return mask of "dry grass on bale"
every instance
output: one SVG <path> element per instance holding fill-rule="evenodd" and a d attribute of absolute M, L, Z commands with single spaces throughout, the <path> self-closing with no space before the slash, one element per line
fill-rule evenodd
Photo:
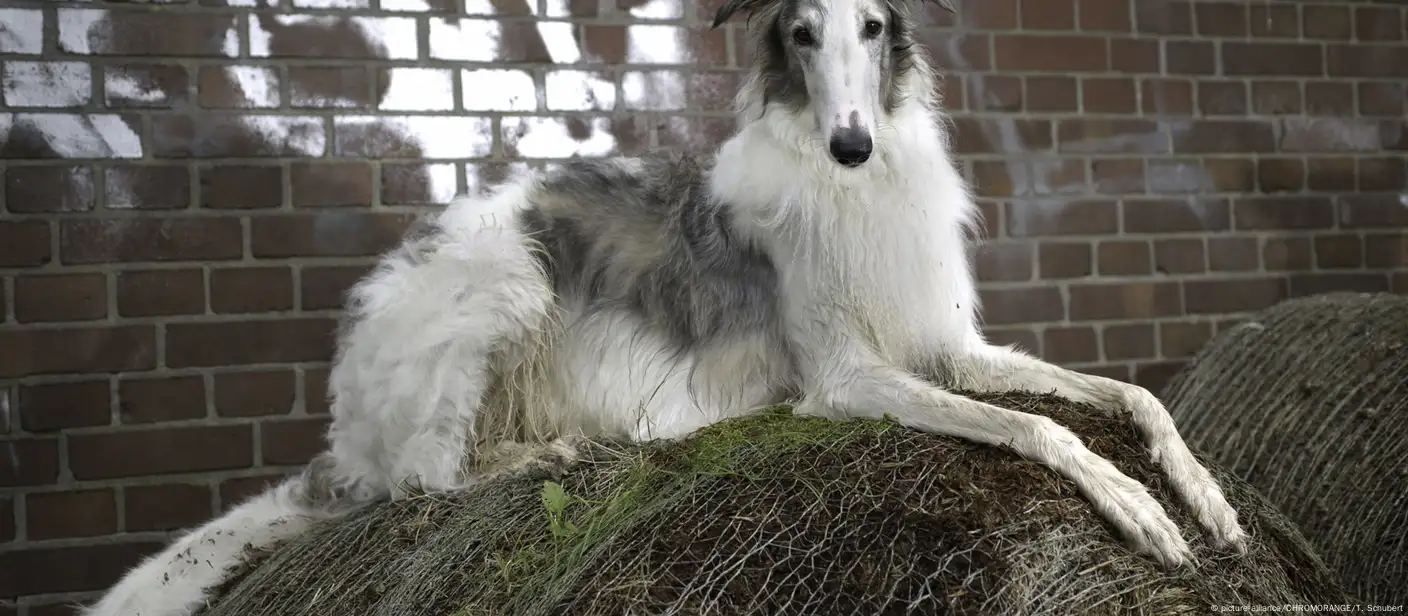
<path fill-rule="evenodd" d="M 1070 483 L 1045 468 L 994 448 L 908 430 L 888 421 L 824 421 L 777 410 L 712 426 L 686 441 L 591 452 L 591 459 L 561 479 L 567 502 L 558 514 L 546 505 L 544 476 L 511 476 L 465 491 L 378 505 L 317 529 L 268 556 L 228 588 L 203 616 L 346 616 L 716 614 L 995 614 L 1007 615 L 1207 614 L 1214 604 L 1345 603 L 1348 598 L 1298 532 L 1247 485 L 1214 468 L 1255 541 L 1245 558 L 1213 551 L 1181 505 L 1169 509 L 1195 545 L 1200 568 L 1169 573 L 1126 550 Z M 996 404 L 1050 416 L 1085 437 L 1089 447 L 1153 488 L 1165 504 L 1172 496 L 1127 424 L 1049 395 L 1005 394 L 976 396 Z"/>
<path fill-rule="evenodd" d="M 1335 293 L 1282 302 L 1212 340 L 1169 385 L 1165 397 L 1187 441 L 1253 485 L 1293 521 L 1351 592 L 1367 603 L 1398 606 L 1408 603 L 1408 297 L 1379 294 Z"/>

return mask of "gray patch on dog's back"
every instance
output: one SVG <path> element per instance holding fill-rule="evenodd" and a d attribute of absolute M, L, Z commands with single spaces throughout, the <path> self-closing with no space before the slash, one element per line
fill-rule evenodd
<path fill-rule="evenodd" d="M 607 309 L 627 309 L 668 336 L 681 350 L 736 336 L 769 331 L 777 322 L 777 275 L 772 261 L 761 248 L 736 236 L 730 207 L 709 196 L 705 182 L 706 170 L 699 160 L 686 155 L 670 153 L 635 159 L 575 160 L 547 173 L 530 198 L 532 207 L 520 214 L 523 230 L 543 246 L 544 265 L 564 303 L 584 305 L 589 312 Z"/>

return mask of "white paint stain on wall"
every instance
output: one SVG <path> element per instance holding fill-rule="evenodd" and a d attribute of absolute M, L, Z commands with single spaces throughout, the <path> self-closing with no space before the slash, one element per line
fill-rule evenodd
<path fill-rule="evenodd" d="M 432 58 L 448 60 L 480 62 L 490 62 L 494 60 L 502 30 L 497 21 L 486 19 L 464 18 L 439 18 L 429 20 L 429 51 Z"/>
<path fill-rule="evenodd" d="M 371 135 L 380 130 L 406 136 L 421 149 L 421 157 L 432 159 L 452 159 L 486 157 L 491 153 L 493 142 L 492 124 L 488 118 L 443 116 L 342 116 L 335 118 L 335 129 L 339 134 L 339 140 L 357 135 Z M 369 153 L 374 156 L 378 155 L 373 148 Z M 381 147 L 372 143 L 371 148 Z M 391 143 L 385 147 L 394 147 Z"/>
<path fill-rule="evenodd" d="M 454 91 L 453 76 L 450 69 L 410 68 L 393 68 L 385 72 L 389 79 L 387 92 L 380 104 L 380 109 L 392 111 L 449 111 L 454 109 Z"/>
<path fill-rule="evenodd" d="M 564 120 L 556 118 L 517 118 L 503 118 L 503 136 L 506 146 L 514 149 L 520 157 L 537 159 L 564 158 L 575 156 L 604 156 L 614 152 L 618 144 L 611 133 L 608 119 L 599 117 L 582 120 L 590 125 L 590 135 L 581 140 L 574 138 Z"/>
<path fill-rule="evenodd" d="M 225 69 L 227 74 L 235 81 L 243 94 L 247 106 L 259 108 L 277 108 L 280 103 L 280 96 L 277 73 L 274 69 L 267 67 L 239 66 L 233 66 Z"/>
<path fill-rule="evenodd" d="M 517 112 L 534 111 L 538 109 L 537 88 L 531 74 L 524 70 L 501 69 L 462 70 L 461 77 L 461 97 L 466 111 L 513 111 Z"/>
<path fill-rule="evenodd" d="M 34 55 L 42 52 L 42 11 L 35 9 L 0 9 L 0 53 L 25 54 Z"/>
<path fill-rule="evenodd" d="M 554 111 L 587 111 L 591 110 L 608 111 L 614 109 L 616 102 L 616 89 L 613 83 L 596 78 L 593 74 L 585 71 L 562 70 L 548 72 L 545 77 L 544 98 L 547 109 Z"/>
<path fill-rule="evenodd" d="M 0 73 L 0 91 L 6 105 L 12 107 L 69 107 L 86 105 L 91 99 L 91 67 L 85 62 L 44 62 L 6 61 Z"/>
<path fill-rule="evenodd" d="M 6 126 L 5 135 L 27 126 L 43 135 L 49 146 L 63 158 L 140 158 L 142 154 L 141 142 L 137 134 L 115 114 L 78 115 L 57 113 L 20 113 L 16 114 L 1 114 L 5 119 L 0 126 Z"/>

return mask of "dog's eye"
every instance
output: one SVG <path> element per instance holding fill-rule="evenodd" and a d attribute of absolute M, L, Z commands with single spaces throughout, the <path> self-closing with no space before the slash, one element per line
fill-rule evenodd
<path fill-rule="evenodd" d="M 883 24 L 875 20 L 868 20 L 864 26 L 864 35 L 868 38 L 874 38 L 880 34 L 883 29 Z"/>
<path fill-rule="evenodd" d="M 800 46 L 808 46 L 814 43 L 812 35 L 808 29 L 801 26 L 793 31 L 792 36 L 795 43 Z"/>

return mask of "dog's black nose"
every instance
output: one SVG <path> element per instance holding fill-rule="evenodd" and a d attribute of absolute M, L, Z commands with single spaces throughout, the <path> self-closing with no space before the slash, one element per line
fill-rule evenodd
<path fill-rule="evenodd" d="M 848 128 L 834 132 L 829 143 L 830 153 L 837 162 L 848 167 L 855 167 L 867 161 L 872 153 L 873 147 L 872 140 L 868 131 L 856 128 Z"/>

